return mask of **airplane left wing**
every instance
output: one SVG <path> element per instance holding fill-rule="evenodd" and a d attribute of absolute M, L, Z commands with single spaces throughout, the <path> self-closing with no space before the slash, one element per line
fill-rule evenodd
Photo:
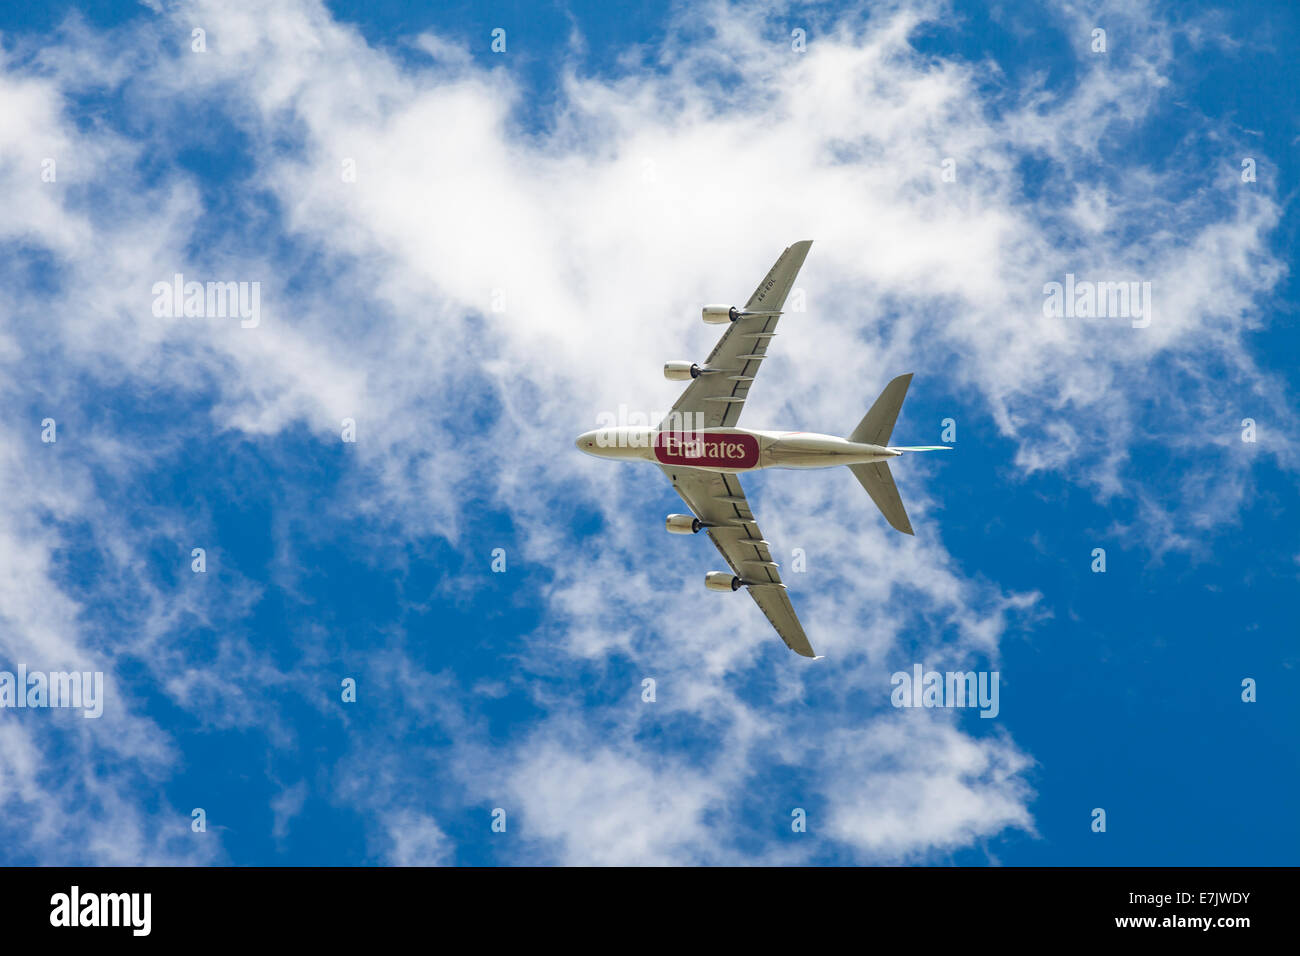
<path fill-rule="evenodd" d="M 786 248 L 747 301 L 743 311 L 754 313 L 731 322 L 703 365 L 718 371 L 699 375 L 684 391 L 660 429 L 692 431 L 695 423 L 703 427 L 735 427 L 753 381 L 767 352 L 770 339 L 775 336 L 781 310 L 812 244 L 810 240 L 798 241 Z"/>
<path fill-rule="evenodd" d="M 790 649 L 805 657 L 814 657 L 815 653 L 799 622 L 770 551 L 769 543 L 764 540 L 751 512 L 737 475 L 661 466 L 675 489 L 698 519 L 708 525 L 707 533 L 734 573 L 744 581 L 753 582 L 746 589 Z"/>

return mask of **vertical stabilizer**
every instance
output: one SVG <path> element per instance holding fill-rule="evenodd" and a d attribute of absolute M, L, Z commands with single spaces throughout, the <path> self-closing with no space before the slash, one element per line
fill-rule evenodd
<path fill-rule="evenodd" d="M 888 384 L 849 438 L 851 442 L 887 446 L 904 399 L 913 376 L 909 373 L 897 377 Z"/>

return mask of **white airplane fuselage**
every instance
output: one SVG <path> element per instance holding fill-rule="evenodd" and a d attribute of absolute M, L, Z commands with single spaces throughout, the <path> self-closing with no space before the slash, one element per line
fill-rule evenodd
<path fill-rule="evenodd" d="M 643 460 L 666 466 L 735 474 L 767 468 L 807 469 L 880 462 L 901 455 L 900 451 L 878 445 L 853 442 L 836 436 L 804 432 L 754 430 L 735 428 L 708 428 L 695 431 L 660 431 L 646 427 L 627 426 L 592 430 L 578 437 L 576 444 L 579 450 L 596 457 L 618 460 Z"/>

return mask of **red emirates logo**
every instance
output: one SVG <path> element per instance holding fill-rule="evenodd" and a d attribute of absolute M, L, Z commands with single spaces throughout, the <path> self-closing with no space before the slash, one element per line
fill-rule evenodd
<path fill-rule="evenodd" d="M 759 457 L 759 443 L 756 437 L 742 434 L 714 435 L 686 432 L 661 432 L 656 435 L 654 449 L 656 459 L 663 464 L 689 465 L 697 467 L 748 468 L 757 464 Z"/>

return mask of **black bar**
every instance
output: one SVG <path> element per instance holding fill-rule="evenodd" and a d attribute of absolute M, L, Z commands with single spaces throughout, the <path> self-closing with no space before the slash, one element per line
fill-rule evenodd
<path fill-rule="evenodd" d="M 75 934 L 80 943 L 113 937 L 126 941 L 144 928 L 143 897 L 107 899 L 106 920 L 117 909 L 119 926 L 53 926 L 52 919 L 70 922 L 72 887 L 76 886 L 80 917 L 97 918 L 105 894 L 149 894 L 148 939 L 216 944 L 279 939 L 328 945 L 413 934 L 416 939 L 443 938 L 458 926 L 493 940 L 516 932 L 540 942 L 555 935 L 572 941 L 610 923 L 637 938 L 665 940 L 664 933 L 688 932 L 703 919 L 708 933 L 751 938 L 809 932 L 808 944 L 838 930 L 864 942 L 886 939 L 966 942 L 1093 937 L 1230 941 L 1258 931 L 1284 932 L 1293 921 L 1284 911 L 1294 894 L 1294 868 L 993 868 L 981 869 L 933 868 L 501 869 L 249 868 L 12 868 L 0 870 L 0 910 L 7 942 L 36 937 L 52 943 Z M 1155 921 L 1148 925 L 1118 925 L 1132 919 Z M 1188 925 L 1209 917 L 1210 927 Z"/>

